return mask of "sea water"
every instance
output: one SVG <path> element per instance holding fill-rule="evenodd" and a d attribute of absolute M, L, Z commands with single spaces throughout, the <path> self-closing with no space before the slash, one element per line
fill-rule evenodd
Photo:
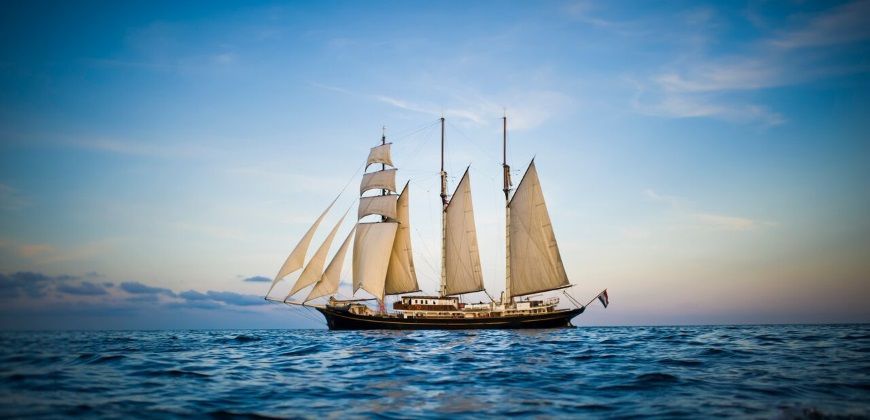
<path fill-rule="evenodd" d="M 387 418 L 510 415 L 541 417 L 620 417 L 645 416 L 707 418 L 720 416 L 769 418 L 773 417 L 866 416 L 870 413 L 870 325 L 717 326 L 581 328 L 515 331 L 481 331 L 335 332 L 323 330 L 254 330 L 15 332 L 0 333 L 0 416 L 175 417 L 203 416 L 290 417 L 382 417 Z"/>

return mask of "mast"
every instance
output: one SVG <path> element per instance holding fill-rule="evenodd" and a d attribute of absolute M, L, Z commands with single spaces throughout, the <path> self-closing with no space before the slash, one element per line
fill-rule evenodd
<path fill-rule="evenodd" d="M 386 296 L 384 299 L 378 301 L 379 305 L 379 310 L 382 314 L 386 312 L 385 306 L 385 302 Z M 386 126 L 382 126 L 382 145 L 386 145 L 386 135 L 385 137 Z M 388 189 L 381 189 L 381 195 L 384 196 L 388 194 Z M 387 222 L 387 217 L 382 215 L 381 220 L 383 222 Z M 381 163 L 382 171 L 386 169 L 384 163 Z"/>
<path fill-rule="evenodd" d="M 571 286 L 562 260 L 534 161 L 533 159 L 512 195 L 508 204 L 510 217 L 510 243 L 511 250 L 509 286 L 511 298 L 560 289 Z"/>
<path fill-rule="evenodd" d="M 440 118 L 441 136 L 440 174 L 441 178 L 441 188 L 440 195 L 442 203 L 441 226 L 442 224 L 441 271 L 441 280 L 439 292 L 441 296 L 445 296 L 447 292 L 446 253 L 446 210 L 448 202 L 447 199 L 447 174 L 444 167 L 445 133 L 445 119 L 443 116 Z"/>
<path fill-rule="evenodd" d="M 503 304 L 507 305 L 512 299 L 511 291 L 510 252 L 510 216 L 509 195 L 511 183 L 510 178 L 510 168 L 506 161 L 507 133 L 507 119 L 505 114 L 503 118 L 503 190 L 505 197 L 505 229 L 506 263 L 505 294 Z"/>
<path fill-rule="evenodd" d="M 507 133 L 507 120 L 506 115 L 503 118 L 503 166 L 503 190 L 505 197 L 506 202 L 508 201 L 511 182 L 510 179 L 510 166 L 506 162 Z"/>
<path fill-rule="evenodd" d="M 382 126 L 382 145 L 386 145 L 386 138 L 385 134 L 386 128 L 385 126 Z M 389 190 L 383 189 L 381 191 L 381 195 L 387 195 L 388 191 Z M 382 171 L 386 169 L 384 163 L 381 164 L 382 168 Z M 388 219 L 384 216 L 382 216 L 382 222 L 387 220 L 385 219 Z"/>
<path fill-rule="evenodd" d="M 395 166 L 391 156 L 391 143 L 386 142 L 385 134 L 382 134 L 382 143 L 370 149 L 365 168 L 373 164 L 382 164 L 383 169 L 373 172 L 364 173 L 360 185 L 360 195 L 357 216 L 357 226 L 353 246 L 353 291 L 364 290 L 373 295 L 379 302 L 380 310 L 384 311 L 385 283 L 392 249 L 398 225 L 395 220 L 397 216 L 397 196 L 389 193 L 395 191 Z M 367 215 L 379 215 L 379 221 L 374 223 L 360 222 Z M 380 194 L 365 196 L 366 192 L 372 190 L 380 190 Z M 393 170 L 386 170 L 387 165 L 392 166 Z"/>

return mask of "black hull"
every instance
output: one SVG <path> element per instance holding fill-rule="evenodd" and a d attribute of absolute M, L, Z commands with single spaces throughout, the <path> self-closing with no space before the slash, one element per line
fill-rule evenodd
<path fill-rule="evenodd" d="M 315 308 L 325 316 L 329 330 L 413 330 L 478 329 L 531 329 L 571 327 L 570 320 L 584 311 L 584 307 L 568 310 L 562 310 L 548 313 L 512 316 L 481 318 L 404 318 L 376 315 L 360 315 L 352 314 L 345 309 L 324 307 Z"/>

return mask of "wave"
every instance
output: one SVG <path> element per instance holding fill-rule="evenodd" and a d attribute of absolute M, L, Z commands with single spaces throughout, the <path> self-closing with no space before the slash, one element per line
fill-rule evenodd
<path fill-rule="evenodd" d="M 203 416 L 248 418 L 293 417 L 502 417 L 512 415 L 564 418 L 597 416 L 618 417 L 778 417 L 786 413 L 865 418 L 870 410 L 870 326 L 816 326 L 585 328 L 539 331 L 467 331 L 363 332 L 229 330 L 224 331 L 122 332 L 85 332 L 70 334 L 0 334 L 0 396 L 0 415 L 7 417 L 42 417 L 82 415 L 92 417 L 198 417 Z"/>

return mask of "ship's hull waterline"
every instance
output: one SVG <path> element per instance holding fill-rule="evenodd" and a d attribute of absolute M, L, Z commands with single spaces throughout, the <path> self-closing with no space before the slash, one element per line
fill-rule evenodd
<path fill-rule="evenodd" d="M 480 318 L 437 318 L 415 317 L 401 318 L 394 316 L 352 314 L 347 309 L 324 307 L 315 308 L 325 316 L 329 330 L 415 330 L 496 329 L 525 329 L 562 328 L 571 326 L 570 320 L 583 312 L 585 307 L 567 310 L 561 310 L 547 313 Z"/>

